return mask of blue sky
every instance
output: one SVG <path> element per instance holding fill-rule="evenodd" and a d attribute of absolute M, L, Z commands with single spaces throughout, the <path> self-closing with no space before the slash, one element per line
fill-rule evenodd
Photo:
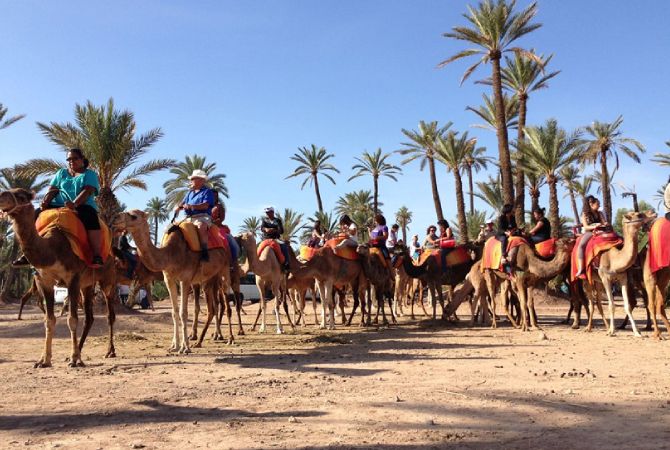
<path fill-rule="evenodd" d="M 371 189 L 371 179 L 363 178 L 347 182 L 356 155 L 381 147 L 385 152 L 400 148 L 401 128 L 416 128 L 419 120 L 453 121 L 453 128 L 476 135 L 492 156 L 497 156 L 495 133 L 470 127 L 478 120 L 464 107 L 479 105 L 484 87 L 469 82 L 458 86 L 467 62 L 458 62 L 444 69 L 436 69 L 437 63 L 467 46 L 440 36 L 453 26 L 464 24 L 465 1 L 164 1 L 68 2 L 3 1 L 0 28 L 3 69 L 0 73 L 0 101 L 14 114 L 25 113 L 28 117 L 0 133 L 0 168 L 34 157 L 60 157 L 60 152 L 38 132 L 35 121 L 72 121 L 74 105 L 89 99 L 100 105 L 113 96 L 118 107 L 133 110 L 140 133 L 160 125 L 166 136 L 153 148 L 152 156 L 183 159 L 186 154 L 206 155 L 228 177 L 228 223 L 236 230 L 244 217 L 260 214 L 264 205 L 295 208 L 309 216 L 317 208 L 313 189 L 299 190 L 300 180 L 284 179 L 296 167 L 289 157 L 301 146 L 316 144 L 335 154 L 334 164 L 342 171 L 335 185 L 321 181 L 325 209 L 331 209 L 339 196 L 354 189 Z M 519 43 L 544 54 L 555 53 L 550 69 L 563 71 L 550 84 L 550 89 L 533 94 L 529 102 L 528 121 L 532 126 L 554 116 L 568 130 L 597 120 L 610 121 L 623 114 L 625 135 L 639 139 L 648 149 L 641 165 L 625 160 L 614 181 L 635 186 L 641 197 L 649 199 L 668 176 L 668 171 L 648 161 L 654 152 L 670 152 L 663 142 L 670 140 L 668 78 L 670 66 L 666 56 L 670 43 L 665 19 L 670 15 L 670 2 L 613 0 L 567 1 L 541 0 L 537 20 L 544 25 Z M 404 204 L 414 213 L 413 231 L 421 233 L 435 219 L 427 173 L 410 163 L 398 183 L 383 179 L 379 191 L 388 217 Z M 132 191 L 119 196 L 130 207 L 143 208 L 149 197 L 162 194 L 166 173 L 149 178 L 149 192 Z M 455 217 L 453 177 L 440 167 L 437 176 L 447 218 Z M 474 74 L 473 81 L 489 75 L 487 65 Z M 570 216 L 569 201 L 561 201 L 561 214 Z M 616 197 L 615 207 L 630 204 Z M 546 189 L 540 201 L 547 203 Z"/>

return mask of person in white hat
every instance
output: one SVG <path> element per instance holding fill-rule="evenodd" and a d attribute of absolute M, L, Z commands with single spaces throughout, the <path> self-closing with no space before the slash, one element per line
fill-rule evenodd
<path fill-rule="evenodd" d="M 480 231 L 476 241 L 482 243 L 489 239 L 491 237 L 495 236 L 496 234 L 494 227 L 494 221 L 490 218 L 485 224 L 480 226 Z"/>
<path fill-rule="evenodd" d="M 208 233 L 209 227 L 212 223 L 212 219 L 211 214 L 216 202 L 216 197 L 214 191 L 205 185 L 208 177 L 206 172 L 197 168 L 189 178 L 190 182 L 190 189 L 182 202 L 175 207 L 175 213 L 183 209 L 187 217 L 186 220 L 190 221 L 197 227 L 201 246 L 201 260 L 205 261 L 209 261 L 208 248 Z"/>
<path fill-rule="evenodd" d="M 281 236 L 284 232 L 283 224 L 281 218 L 277 217 L 272 206 L 269 206 L 264 209 L 266 215 L 262 218 L 261 227 L 262 236 L 264 240 L 269 239 L 276 240 L 279 245 L 284 258 L 283 270 L 288 272 L 289 264 L 289 253 L 287 244 L 281 240 Z"/>

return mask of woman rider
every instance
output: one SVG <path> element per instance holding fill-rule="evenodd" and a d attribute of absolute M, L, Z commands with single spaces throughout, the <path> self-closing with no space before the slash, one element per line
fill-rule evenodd
<path fill-rule="evenodd" d="M 502 212 L 498 220 L 498 228 L 496 238 L 501 242 L 502 252 L 502 264 L 507 264 L 507 245 L 509 237 L 517 233 L 517 226 L 514 215 L 513 205 L 509 204 L 505 204 L 503 207 Z"/>
<path fill-rule="evenodd" d="M 448 222 L 444 219 L 440 219 L 437 223 L 440 230 L 440 235 L 439 239 L 440 245 L 440 257 L 442 270 L 443 274 L 446 270 L 446 257 L 452 250 L 452 248 L 442 246 L 441 243 L 448 240 L 453 240 L 453 233 Z"/>
<path fill-rule="evenodd" d="M 583 275 L 585 269 L 584 264 L 585 250 L 589 240 L 597 230 L 601 230 L 606 229 L 609 225 L 606 218 L 603 213 L 599 210 L 600 206 L 600 202 L 596 197 L 589 195 L 586 199 L 583 212 L 581 216 L 581 220 L 584 232 L 582 235 L 578 249 L 577 272 L 575 276 Z"/>
<path fill-rule="evenodd" d="M 95 199 L 100 188 L 97 174 L 89 168 L 89 162 L 84 156 L 82 151 L 77 148 L 72 148 L 66 153 L 67 168 L 60 169 L 50 183 L 50 187 L 36 212 L 37 216 L 43 210 L 54 208 L 65 207 L 76 212 L 84 226 L 93 255 L 91 267 L 98 268 L 104 264 L 101 257 L 102 245 L 102 234 L 97 212 L 98 208 Z M 18 267 L 28 265 L 29 261 L 22 255 L 13 265 Z"/>
<path fill-rule="evenodd" d="M 427 250 L 431 250 L 439 248 L 439 239 L 436 233 L 437 229 L 435 225 L 430 225 L 426 231 L 426 236 L 423 243 L 423 249 Z"/>
<path fill-rule="evenodd" d="M 534 209 L 532 213 L 534 218 L 536 222 L 535 226 L 529 231 L 530 236 L 530 240 L 534 245 L 547 240 L 551 238 L 551 226 L 549 220 L 545 216 L 545 208 L 541 208 L 537 207 L 539 208 Z"/>
<path fill-rule="evenodd" d="M 317 248 L 321 246 L 321 242 L 325 239 L 325 234 L 322 229 L 320 220 L 315 220 L 314 224 L 310 239 L 307 244 L 307 246 L 313 248 Z"/>
<path fill-rule="evenodd" d="M 381 214 L 376 214 L 374 218 L 375 227 L 370 230 L 370 234 L 372 246 L 379 248 L 386 259 L 390 259 L 389 249 L 386 246 L 386 241 L 389 236 L 389 231 L 386 225 L 386 221 L 385 217 Z"/>

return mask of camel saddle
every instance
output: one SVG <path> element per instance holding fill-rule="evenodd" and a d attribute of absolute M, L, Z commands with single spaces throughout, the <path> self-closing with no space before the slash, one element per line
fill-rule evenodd
<path fill-rule="evenodd" d="M 324 245 L 321 249 L 328 247 L 332 249 L 335 255 L 341 258 L 348 260 L 354 261 L 359 259 L 359 256 L 357 252 L 355 247 L 348 246 L 338 247 L 336 246 L 340 243 L 346 238 L 342 237 L 338 237 L 326 241 Z"/>
<path fill-rule="evenodd" d="M 550 239 L 540 242 L 534 245 L 534 249 L 539 256 L 543 258 L 551 258 L 555 255 L 556 251 L 556 246 L 557 238 L 550 238 Z"/>
<path fill-rule="evenodd" d="M 600 255 L 604 252 L 614 247 L 621 247 L 623 244 L 623 240 L 619 235 L 614 232 L 608 232 L 593 235 L 587 244 L 584 255 L 585 273 L 578 278 L 589 280 L 587 281 L 592 285 L 592 276 L 593 268 L 599 268 Z M 578 256 L 580 243 L 583 235 L 579 235 L 577 239 L 571 255 L 571 265 L 570 278 L 572 282 L 576 279 Z"/>
<path fill-rule="evenodd" d="M 76 213 L 68 208 L 56 208 L 42 211 L 36 222 L 36 228 L 39 235 L 43 237 L 53 230 L 58 230 L 64 234 L 67 238 L 74 254 L 89 266 L 92 264 L 93 253 L 89 244 L 86 229 Z M 100 220 L 102 236 L 102 251 L 101 258 L 106 261 L 111 252 L 111 234 L 109 228 Z"/>
<path fill-rule="evenodd" d="M 501 262 L 502 256 L 502 243 L 495 237 L 490 237 L 485 243 L 480 269 L 483 273 L 485 269 L 503 270 Z M 514 248 L 524 245 L 529 245 L 527 241 L 523 237 L 517 236 L 509 236 L 507 244 L 507 254 Z"/>
<path fill-rule="evenodd" d="M 200 241 L 197 228 L 192 222 L 184 220 L 176 224 L 184 237 L 190 250 L 198 253 L 201 250 Z M 208 233 L 208 250 L 223 248 L 228 248 L 228 243 L 226 239 L 221 236 L 218 226 L 213 224 L 209 226 Z M 166 243 L 171 230 L 163 235 L 162 242 L 163 247 Z"/>
<path fill-rule="evenodd" d="M 447 268 L 466 263 L 472 260 L 466 246 L 461 245 L 453 248 L 446 256 L 446 262 Z M 441 267 L 440 249 L 434 249 L 432 250 L 426 250 L 419 255 L 419 259 L 415 264 L 420 266 L 427 260 L 432 257 L 436 260 L 437 264 Z"/>
<path fill-rule="evenodd" d="M 279 243 L 274 239 L 264 239 L 259 245 L 257 249 L 257 255 L 260 256 L 264 250 L 269 246 L 274 252 L 279 264 L 284 264 L 285 258 L 281 250 Z"/>
<path fill-rule="evenodd" d="M 651 272 L 655 273 L 659 270 L 670 266 L 670 221 L 662 217 L 653 222 L 648 235 L 648 259 Z"/>

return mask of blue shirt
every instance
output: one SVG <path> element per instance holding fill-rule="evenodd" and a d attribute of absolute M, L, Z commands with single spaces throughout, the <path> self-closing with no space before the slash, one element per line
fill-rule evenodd
<path fill-rule="evenodd" d="M 61 207 L 68 201 L 74 202 L 78 195 L 83 191 L 85 187 L 89 186 L 94 188 L 94 192 L 87 197 L 85 204 L 90 206 L 97 210 L 98 208 L 94 197 L 98 195 L 100 186 L 97 174 L 93 170 L 87 169 L 81 174 L 77 173 L 72 177 L 67 169 L 60 169 L 52 180 L 50 185 L 59 189 L 57 196 L 51 201 L 50 206 Z"/>
<path fill-rule="evenodd" d="M 189 190 L 184 200 L 184 204 L 193 205 L 197 205 L 207 203 L 209 208 L 206 210 L 185 210 L 185 214 L 188 216 L 207 213 L 205 214 L 211 215 L 212 209 L 213 208 L 215 199 L 213 190 L 205 187 L 203 187 L 198 191 Z"/>

